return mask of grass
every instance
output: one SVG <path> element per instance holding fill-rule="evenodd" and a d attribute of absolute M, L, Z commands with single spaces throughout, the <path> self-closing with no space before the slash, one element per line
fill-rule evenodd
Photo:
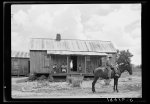
<path fill-rule="evenodd" d="M 130 90 L 131 91 L 136 91 L 141 90 L 141 85 L 139 84 L 137 85 L 128 85 L 126 89 Z"/>
<path fill-rule="evenodd" d="M 121 78 L 123 78 L 133 76 L 137 76 L 141 77 L 142 71 L 141 69 L 137 68 L 133 68 L 133 73 L 134 74 L 130 75 L 129 74 L 127 71 L 123 73 L 122 72 Z"/>

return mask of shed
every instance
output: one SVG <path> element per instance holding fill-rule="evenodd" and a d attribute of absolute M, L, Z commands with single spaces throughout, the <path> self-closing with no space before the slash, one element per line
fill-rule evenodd
<path fill-rule="evenodd" d="M 33 38 L 31 39 L 30 50 L 30 72 L 33 73 L 49 73 L 54 70 L 54 74 L 57 75 L 64 75 L 74 73 L 81 73 L 86 75 L 89 74 L 93 75 L 93 70 L 99 66 L 101 66 L 105 65 L 106 58 L 105 58 L 108 54 L 112 54 L 113 58 L 112 57 L 112 61 L 114 64 L 116 57 L 116 50 L 111 41 L 91 40 L 87 40 L 67 39 L 61 39 L 60 33 L 59 36 L 57 34 L 56 39 L 42 38 Z M 63 72 L 62 69 L 65 69 L 67 70 Z"/>
<path fill-rule="evenodd" d="M 29 73 L 30 69 L 29 71 L 30 65 L 30 61 L 29 56 L 30 58 L 29 52 L 23 52 L 15 51 L 11 51 L 11 74 L 13 75 L 17 75 L 18 76 L 22 75 L 27 76 L 25 75 L 29 74 Z"/>

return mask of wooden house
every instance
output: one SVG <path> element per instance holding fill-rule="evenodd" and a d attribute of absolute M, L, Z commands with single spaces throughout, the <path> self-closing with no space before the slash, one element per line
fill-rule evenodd
<path fill-rule="evenodd" d="M 23 52 L 11 51 L 11 74 L 14 75 L 21 76 L 19 75 L 24 75 L 24 76 L 28 75 L 30 70 L 29 71 L 30 65 L 29 52 Z"/>
<path fill-rule="evenodd" d="M 81 40 L 65 39 L 61 39 L 61 38 L 60 34 L 57 34 L 56 39 L 40 38 L 33 38 L 31 39 L 30 56 L 30 73 L 49 73 L 53 70 L 54 71 L 54 75 L 66 75 L 70 74 L 81 73 L 86 76 L 87 75 L 93 75 L 93 70 L 99 66 L 101 66 L 105 65 L 106 57 L 109 54 L 113 55 L 112 62 L 115 63 L 116 55 L 116 50 L 111 42 L 111 41 L 90 40 Z M 65 65 L 66 71 L 63 72 L 62 69 L 62 65 Z"/>

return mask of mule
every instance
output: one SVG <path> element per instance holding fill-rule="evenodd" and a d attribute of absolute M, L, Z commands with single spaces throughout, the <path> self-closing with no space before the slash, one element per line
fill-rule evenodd
<path fill-rule="evenodd" d="M 130 64 L 121 64 L 119 65 L 118 65 L 117 69 L 119 70 L 117 72 L 119 76 L 115 76 L 115 73 L 113 69 L 111 72 L 111 80 L 113 77 L 114 81 L 114 84 L 113 89 L 115 93 L 115 91 L 119 92 L 118 89 L 118 80 L 121 76 L 122 73 L 126 71 L 125 70 L 130 74 L 128 75 L 132 75 L 132 68 Z M 100 67 L 96 68 L 93 72 L 94 76 L 94 79 L 92 83 L 92 90 L 94 94 L 95 91 L 95 85 L 97 81 L 99 78 L 104 79 L 108 79 L 108 70 L 104 67 Z"/>

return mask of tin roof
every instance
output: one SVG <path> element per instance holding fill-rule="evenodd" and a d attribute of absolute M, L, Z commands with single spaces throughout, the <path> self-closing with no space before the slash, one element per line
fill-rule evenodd
<path fill-rule="evenodd" d="M 112 41 L 108 41 L 92 40 L 76 40 L 66 39 L 62 39 L 59 41 L 54 40 L 56 39 L 40 38 L 32 38 L 31 41 L 30 50 L 46 50 L 50 52 L 48 53 L 54 53 L 54 51 L 60 54 L 60 53 L 71 52 L 95 52 L 95 53 L 90 53 L 92 54 L 96 54 L 97 51 L 99 53 L 116 53 L 116 49 L 115 48 L 111 42 Z M 84 54 L 82 53 L 77 53 L 80 54 Z"/>
<path fill-rule="evenodd" d="M 11 57 L 24 58 L 29 58 L 30 56 L 28 52 L 24 52 L 16 51 L 11 51 Z"/>

